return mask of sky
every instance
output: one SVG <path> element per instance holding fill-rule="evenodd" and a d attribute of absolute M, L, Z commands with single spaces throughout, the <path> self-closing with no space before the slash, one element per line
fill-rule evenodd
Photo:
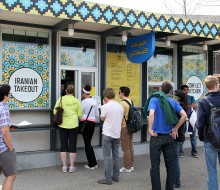
<path fill-rule="evenodd" d="M 148 12 L 167 14 L 183 14 L 183 8 L 177 3 L 182 4 L 183 0 L 88 0 L 86 1 L 94 2 L 102 4 L 108 4 L 121 7 L 130 8 L 137 10 L 140 10 Z M 214 2 L 210 0 L 187 0 L 188 5 L 187 8 L 189 12 L 188 14 L 205 15 L 220 15 L 220 5 L 220 0 L 217 0 Z M 213 7 L 214 3 L 218 5 L 219 5 L 219 6 L 214 6 Z M 204 5 L 199 5 L 200 3 Z"/>

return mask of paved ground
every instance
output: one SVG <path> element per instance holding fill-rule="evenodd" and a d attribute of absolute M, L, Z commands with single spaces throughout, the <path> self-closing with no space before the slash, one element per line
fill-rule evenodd
<path fill-rule="evenodd" d="M 61 167 L 54 167 L 21 171 L 19 172 L 13 188 L 15 190 L 69 190 L 73 189 L 82 190 L 124 190 L 122 189 L 131 190 L 151 190 L 150 176 L 149 172 L 150 168 L 150 164 L 149 155 L 135 156 L 135 172 L 129 173 L 121 174 L 120 178 L 120 182 L 114 183 L 110 186 L 97 184 L 97 180 L 103 177 L 103 161 L 98 161 L 99 167 L 97 170 L 88 170 L 83 167 L 85 163 L 77 163 L 77 172 L 71 174 L 67 173 L 61 173 Z M 198 150 L 199 158 L 193 158 L 190 154 L 190 149 L 185 149 L 185 153 L 184 158 L 181 158 L 182 185 L 181 190 L 206 190 L 206 182 L 207 172 L 206 172 L 203 148 L 199 146 Z M 161 180 L 163 188 L 161 189 L 165 189 L 165 183 L 166 173 L 164 165 L 163 158 L 162 157 L 161 170 Z M 4 179 L 3 174 L 0 178 L 0 185 Z"/>

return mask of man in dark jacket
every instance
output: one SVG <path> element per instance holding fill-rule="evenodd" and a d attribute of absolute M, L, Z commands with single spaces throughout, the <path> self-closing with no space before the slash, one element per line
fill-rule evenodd
<path fill-rule="evenodd" d="M 196 124 L 200 141 L 204 141 L 204 146 L 206 163 L 207 167 L 208 175 L 207 186 L 208 184 L 208 190 L 218 190 L 217 167 L 216 169 L 216 166 L 218 153 L 220 150 L 215 149 L 211 144 L 208 135 L 209 122 L 210 108 L 208 104 L 203 98 L 199 100 L 198 104 L 197 115 L 197 122 Z M 206 96 L 207 99 L 215 106 L 220 106 L 220 100 L 219 83 L 218 78 L 210 75 L 211 76 L 206 77 L 205 82 L 205 84 L 209 92 Z"/>

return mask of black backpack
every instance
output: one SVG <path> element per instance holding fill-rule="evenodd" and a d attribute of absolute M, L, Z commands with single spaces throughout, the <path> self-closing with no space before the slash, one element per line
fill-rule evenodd
<path fill-rule="evenodd" d="M 220 149 L 220 107 L 217 107 L 212 104 L 208 98 L 204 98 L 205 102 L 208 103 L 209 107 L 210 107 L 209 124 L 207 132 L 208 132 L 208 135 L 210 142 L 214 148 L 219 149 Z"/>
<path fill-rule="evenodd" d="M 124 100 L 121 101 L 125 101 L 129 106 L 128 119 L 126 120 L 124 116 L 124 118 L 126 122 L 127 128 L 130 133 L 135 133 L 140 130 L 143 126 L 143 119 L 141 115 L 138 110 L 134 107 L 133 102 L 132 103 L 132 104 L 128 101 L 124 99 Z"/>

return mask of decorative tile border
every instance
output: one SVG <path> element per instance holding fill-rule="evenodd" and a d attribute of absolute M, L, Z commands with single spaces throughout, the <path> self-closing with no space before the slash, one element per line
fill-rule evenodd
<path fill-rule="evenodd" d="M 88 67 L 94 67 L 94 69 L 97 65 L 96 64 L 96 53 L 94 49 L 91 49 L 87 48 L 86 52 L 82 52 L 82 50 L 81 48 L 71 47 L 63 47 L 62 45 L 61 50 L 61 65 L 73 66 Z"/>
<path fill-rule="evenodd" d="M 197 56 L 183 57 L 183 61 L 182 68 L 183 66 L 182 73 L 183 77 L 182 78 L 182 84 L 186 84 L 187 80 L 192 76 L 197 76 L 203 83 L 204 88 L 202 96 L 203 98 L 208 92 L 206 88 L 205 89 L 205 85 L 204 81 L 206 77 L 208 74 L 208 69 L 207 63 L 201 56 L 204 56 L 202 55 L 200 56 L 196 55 Z"/>
<path fill-rule="evenodd" d="M 20 43 L 3 41 L 2 48 L 2 82 L 8 84 L 11 76 L 14 72 L 22 68 L 28 68 L 36 71 L 40 76 L 42 78 L 43 86 L 41 94 L 34 100 L 30 102 L 25 103 L 18 100 L 11 96 L 10 100 L 8 104 L 10 109 L 21 109 L 25 108 L 32 109 L 50 109 L 50 62 L 49 49 L 48 45 L 44 45 L 40 47 L 36 44 Z"/>
<path fill-rule="evenodd" d="M 188 35 L 219 39 L 218 30 L 220 29 L 220 25 L 212 23 L 202 22 L 179 18 L 140 11 L 118 7 L 94 3 L 77 0 L 34 0 L 36 1 L 28 0 L 2 0 L 0 3 L 0 10 L 5 10 L 24 13 L 40 15 L 68 19 L 78 20 L 82 21 L 99 23 L 104 24 L 108 24 L 116 26 L 122 26 L 142 29 L 165 32 L 171 33 L 184 34 Z"/>
<path fill-rule="evenodd" d="M 157 57 L 156 58 L 152 57 L 148 61 L 148 71 L 147 73 L 148 77 L 148 81 L 151 82 L 158 82 L 169 81 L 173 81 L 173 76 L 172 72 L 173 68 L 173 63 L 172 56 L 162 55 L 157 55 Z"/>

